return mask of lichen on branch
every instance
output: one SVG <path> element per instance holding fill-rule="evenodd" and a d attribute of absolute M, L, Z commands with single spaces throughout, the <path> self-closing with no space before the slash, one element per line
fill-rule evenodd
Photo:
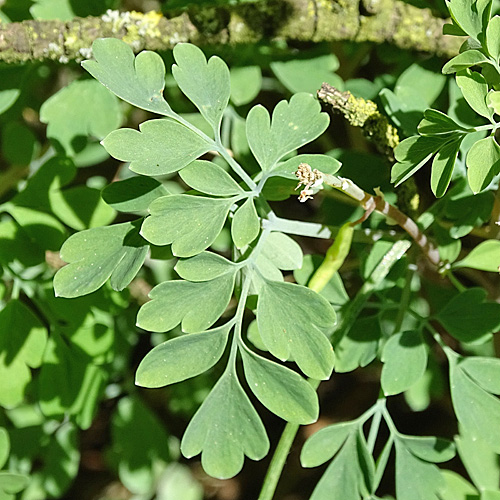
<path fill-rule="evenodd" d="M 461 41 L 459 37 L 442 36 L 442 27 L 445 20 L 434 17 L 429 9 L 419 9 L 400 0 L 357 0 L 269 0 L 265 2 L 246 3 L 223 7 L 198 7 L 189 9 L 179 15 L 168 18 L 154 12 L 146 13 L 109 11 L 101 17 L 74 18 L 70 21 L 46 20 L 28 20 L 17 23 L 0 24 L 0 61 L 11 63 L 20 63 L 31 61 L 55 60 L 64 63 L 89 57 L 92 43 L 98 37 L 112 37 L 122 39 L 131 45 L 135 52 L 145 49 L 158 51 L 172 49 L 178 42 L 190 42 L 200 46 L 210 44 L 241 44 L 280 40 L 291 41 L 295 40 L 318 42 L 324 41 L 387 42 L 403 48 L 446 56 L 456 55 Z"/>

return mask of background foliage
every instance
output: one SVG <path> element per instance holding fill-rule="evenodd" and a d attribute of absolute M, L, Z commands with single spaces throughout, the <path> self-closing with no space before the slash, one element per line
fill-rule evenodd
<path fill-rule="evenodd" d="M 418 2 L 436 18 L 453 15 L 444 32 L 465 42 L 454 58 L 400 49 L 394 44 L 276 40 L 240 45 L 177 44 L 173 51 L 135 53 L 122 40 L 98 40 L 81 65 L 63 58 L 0 66 L 0 344 L 0 499 L 257 499 L 268 469 L 260 499 L 271 498 L 290 444 L 302 424 L 274 498 L 440 500 L 500 499 L 500 396 L 498 362 L 500 230 L 498 119 L 500 115 L 500 20 L 496 1 Z M 195 8 L 197 20 L 210 5 L 180 1 L 99 2 L 7 0 L 1 4 L 1 23 L 94 16 L 119 19 L 110 9 L 162 12 L 167 18 Z M 308 203 L 298 203 L 295 172 L 303 162 L 323 172 L 323 182 L 305 186 Z M 341 91 L 323 98 L 323 107 L 314 97 L 324 81 Z M 243 1 L 217 2 L 223 8 L 242 8 Z M 413 229 L 404 213 L 418 223 Z M 284 429 L 273 463 L 271 457 Z"/>

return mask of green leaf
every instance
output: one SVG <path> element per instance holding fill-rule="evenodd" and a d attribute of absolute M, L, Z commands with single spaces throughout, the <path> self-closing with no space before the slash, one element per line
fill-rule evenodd
<path fill-rule="evenodd" d="M 244 455 L 253 460 L 260 460 L 266 455 L 269 449 L 269 442 L 261 420 L 241 386 L 234 372 L 227 371 L 219 380 L 191 421 L 182 439 L 181 446 L 182 453 L 186 458 L 190 458 L 202 452 L 201 462 L 206 473 L 217 478 L 224 479 L 232 477 L 240 471 L 243 465 Z"/>
<path fill-rule="evenodd" d="M 424 136 L 429 135 L 429 136 L 436 135 L 448 135 L 453 132 L 458 131 L 462 131 L 466 132 L 468 130 L 458 124 L 446 114 L 434 109 L 428 109 L 424 111 L 424 119 L 419 123 L 418 128 L 419 134 Z"/>
<path fill-rule="evenodd" d="M 333 73 L 339 68 L 339 62 L 337 57 L 333 54 L 327 54 L 316 56 L 313 54 L 306 55 L 301 52 L 300 56 L 304 58 L 295 58 L 288 61 L 273 61 L 270 65 L 272 70 L 279 81 L 292 93 L 307 92 L 314 95 L 321 86 L 323 82 L 328 82 L 336 87 L 343 87 L 343 83 L 340 77 Z"/>
<path fill-rule="evenodd" d="M 381 383 L 383 391 L 386 396 L 398 394 L 405 391 L 418 381 L 424 374 L 427 364 L 427 349 L 420 333 L 416 331 L 405 331 L 394 335 L 387 341 L 384 347 L 381 359 L 384 363 L 381 376 Z"/>
<path fill-rule="evenodd" d="M 335 458 L 331 463 L 316 486 L 309 500 L 330 500 L 333 498 L 347 500 L 357 500 L 361 498 L 366 497 L 371 489 L 370 483 L 373 476 L 373 460 L 370 459 L 363 439 L 358 431 L 350 434 L 343 446 Z"/>
<path fill-rule="evenodd" d="M 443 66 L 442 71 L 443 74 L 450 74 L 458 72 L 483 63 L 488 63 L 489 60 L 481 51 L 472 49 L 461 53 L 454 57 Z"/>
<path fill-rule="evenodd" d="M 457 473 L 449 470 L 442 470 L 441 474 L 445 480 L 446 485 L 444 490 L 441 490 L 440 496 L 440 500 L 480 500 L 479 493 L 469 482 Z"/>
<path fill-rule="evenodd" d="M 498 62 L 500 59 L 500 16 L 496 15 L 489 20 L 488 25 L 486 29 L 486 44 L 489 54 Z"/>
<path fill-rule="evenodd" d="M 465 99 L 474 111 L 492 121 L 492 110 L 488 108 L 485 100 L 488 92 L 488 85 L 485 78 L 482 74 L 468 70 L 464 70 L 457 73 L 456 78 L 457 85 L 459 86 Z"/>
<path fill-rule="evenodd" d="M 426 164 L 429 159 L 436 153 L 446 140 L 441 137 L 432 136 L 428 137 L 422 136 L 413 136 L 404 140 L 397 145 L 394 152 L 397 163 L 392 167 L 391 176 L 391 182 L 395 183 L 396 188 L 398 186 L 410 177 Z"/>
<path fill-rule="evenodd" d="M 474 436 L 467 432 L 460 425 L 460 435 L 455 436 L 456 445 L 460 458 L 473 482 L 480 490 L 497 489 L 500 478 L 500 471 L 498 465 L 498 456 L 485 441 Z"/>
<path fill-rule="evenodd" d="M 233 274 L 238 270 L 240 266 L 232 262 L 217 254 L 210 252 L 203 252 L 195 256 L 187 259 L 179 259 L 175 267 L 176 271 L 180 277 L 186 280 L 194 282 L 201 282 L 215 279 L 226 274 Z"/>
<path fill-rule="evenodd" d="M 230 82 L 231 86 L 230 99 L 237 106 L 239 106 L 250 103 L 259 93 L 261 88 L 262 80 L 261 70 L 259 66 L 245 66 L 241 67 L 232 67 L 230 70 Z"/>
<path fill-rule="evenodd" d="M 76 297 L 94 292 L 99 288 L 110 278 L 113 289 L 122 290 L 131 282 L 144 262 L 149 246 L 138 234 L 138 224 L 131 222 L 104 227 L 94 228 L 74 234 L 63 245 L 60 252 L 61 258 L 69 264 L 59 270 L 54 278 L 54 288 L 57 296 L 66 297 Z"/>
<path fill-rule="evenodd" d="M 208 63 L 202 51 L 194 45 L 186 43 L 177 43 L 174 48 L 173 54 L 176 62 L 172 67 L 172 73 L 180 89 L 196 106 L 204 117 L 216 131 L 219 128 L 223 113 L 228 104 L 230 93 L 230 76 L 228 67 L 218 56 L 211 57 Z"/>
<path fill-rule="evenodd" d="M 492 109 L 495 114 L 500 115 L 500 91 L 489 91 L 486 97 L 486 102 L 488 106 Z"/>
<path fill-rule="evenodd" d="M 482 39 L 482 33 L 488 21 L 491 8 L 491 0 L 448 0 L 446 3 L 454 22 L 470 36 L 479 41 Z"/>
<path fill-rule="evenodd" d="M 277 232 L 271 232 L 268 236 L 262 248 L 261 255 L 266 258 L 279 269 L 284 270 L 293 270 L 302 267 L 303 253 L 299 244 L 289 236 L 283 233 Z"/>
<path fill-rule="evenodd" d="M 120 479 L 129 491 L 138 496 L 146 495 L 155 489 L 158 478 L 156 470 L 163 470 L 170 460 L 169 453 L 170 446 L 169 437 L 165 430 L 165 427 L 143 401 L 136 397 L 123 397 L 118 402 L 112 418 L 111 427 L 112 448 L 108 452 L 108 457 L 112 463 L 115 463 Z"/>
<path fill-rule="evenodd" d="M 124 41 L 114 38 L 101 39 L 94 40 L 92 47 L 93 55 L 96 61 L 88 60 L 82 62 L 82 66 L 95 78 L 108 89 L 120 98 L 133 105 L 151 112 L 167 116 L 172 116 L 173 112 L 163 97 L 163 91 L 165 84 L 165 68 L 162 58 L 156 53 L 149 51 L 143 51 L 135 58 L 131 48 Z"/>
<path fill-rule="evenodd" d="M 0 385 L 0 404 L 5 407 L 10 408 L 17 406 L 22 402 L 25 390 L 32 378 L 30 368 L 37 368 L 41 365 L 43 354 L 47 340 L 47 330 L 31 310 L 19 300 L 12 298 L 0 312 L 0 351 L 2 355 L 0 359 L 0 379 L 9 382 Z"/>
<path fill-rule="evenodd" d="M 142 360 L 137 370 L 135 383 L 140 386 L 150 388 L 157 388 L 179 382 L 198 375 L 208 370 L 218 362 L 222 355 L 226 346 L 229 332 L 231 325 L 225 325 L 212 330 L 186 335 L 169 340 L 153 348 Z"/>
<path fill-rule="evenodd" d="M 467 171 L 467 175 L 470 187 L 475 194 L 485 189 L 490 184 L 492 180 L 500 171 L 500 147 L 495 140 L 494 136 L 490 136 L 474 143 L 470 149 L 466 157 Z"/>
<path fill-rule="evenodd" d="M 166 188 L 158 181 L 150 177 L 139 176 L 135 176 L 120 181 L 114 182 L 105 187 L 102 193 L 102 197 L 105 202 L 116 210 L 123 212 L 141 212 L 146 211 L 151 203 L 157 198 L 169 194 Z"/>
<path fill-rule="evenodd" d="M 307 468 L 320 466 L 335 456 L 335 455 L 343 445 L 348 437 L 356 430 L 356 422 L 342 422 L 325 427 L 314 433 L 305 443 L 301 451 L 300 460 L 302 466 Z"/>
<path fill-rule="evenodd" d="M 224 224 L 231 206 L 234 202 L 234 198 L 224 199 L 215 199 L 181 194 L 162 197 L 153 201 L 149 209 L 151 214 L 143 223 L 141 233 L 145 239 L 158 246 L 172 244 L 172 251 L 175 256 L 184 257 L 189 257 L 197 254 L 209 247 L 219 234 Z"/>
<path fill-rule="evenodd" d="M 451 460 L 455 456 L 456 452 L 454 444 L 449 440 L 431 436 L 426 437 L 416 436 L 407 436 L 399 435 L 398 438 L 411 453 L 418 458 L 426 462 L 439 463 Z"/>
<path fill-rule="evenodd" d="M 432 191 L 437 198 L 442 197 L 446 192 L 450 183 L 458 154 L 463 138 L 462 134 L 461 136 L 455 137 L 441 147 L 434 158 L 432 165 L 431 176 L 431 187 Z"/>
<path fill-rule="evenodd" d="M 30 481 L 30 477 L 29 476 L 17 473 L 5 471 L 0 471 L 0 500 L 15 500 L 16 494 L 20 492 L 27 487 Z"/>
<path fill-rule="evenodd" d="M 309 383 L 298 374 L 283 366 L 263 358 L 244 347 L 239 346 L 243 362 L 245 377 L 251 390 L 263 405 L 271 411 L 286 421 L 302 425 L 306 425 L 316 421 L 319 413 L 319 404 L 316 392 Z"/>
<path fill-rule="evenodd" d="M 248 114 L 246 123 L 248 143 L 253 154 L 264 171 L 272 170 L 280 159 L 287 154 L 314 140 L 326 130 L 330 119 L 326 113 L 322 113 L 319 102 L 309 94 L 301 93 L 293 95 L 289 102 L 281 101 L 274 109 L 271 122 L 268 111 L 260 105 L 253 107 Z"/>
<path fill-rule="evenodd" d="M 500 401 L 473 381 L 462 366 L 460 360 L 454 361 L 450 369 L 450 383 L 452 400 L 456 416 L 458 420 L 468 434 L 473 438 L 478 438 L 486 442 L 493 451 L 500 454 Z"/>
<path fill-rule="evenodd" d="M 46 135 L 60 145 L 69 157 L 74 156 L 76 152 L 74 144 L 76 139 L 81 136 L 102 139 L 121 124 L 123 118 L 119 102 L 114 95 L 97 82 L 93 80 L 85 80 L 81 81 L 75 81 L 63 88 L 44 102 L 40 109 L 40 122 L 48 124 Z"/>
<path fill-rule="evenodd" d="M 6 429 L 0 426 L 0 468 L 3 468 L 9 456 L 10 448 L 10 442 L 9 435 Z"/>
<path fill-rule="evenodd" d="M 460 361 L 460 368 L 467 373 L 481 388 L 495 395 L 500 395 L 500 359 L 477 356 L 473 357 L 467 357 Z"/>
<path fill-rule="evenodd" d="M 266 280 L 260 292 L 257 308 L 257 318 L 259 330 L 263 341 L 269 350 L 274 356 L 283 361 L 287 360 L 291 355 L 301 370 L 311 378 L 320 379 L 328 379 L 333 369 L 334 355 L 329 341 L 321 329 L 330 329 L 334 326 L 336 319 L 335 311 L 324 298 L 311 290 L 299 285 L 269 281 Z"/>
<path fill-rule="evenodd" d="M 377 316 L 369 317 L 358 317 L 354 323 L 345 334 L 338 339 L 334 338 L 333 345 L 336 357 L 335 366 L 336 373 L 343 373 L 355 370 L 359 367 L 365 367 L 374 360 L 377 354 L 382 334 Z"/>
<path fill-rule="evenodd" d="M 449 333 L 462 342 L 471 342 L 476 341 L 489 334 L 496 332 L 500 327 L 500 304 L 488 302 L 484 303 L 486 296 L 486 290 L 479 288 L 471 288 L 457 295 L 448 302 L 443 309 L 440 310 L 436 318 L 446 329 Z"/>
<path fill-rule="evenodd" d="M 257 214 L 253 199 L 249 197 L 242 206 L 238 208 L 234 214 L 231 226 L 231 232 L 232 238 L 237 248 L 240 249 L 246 246 L 256 239 L 260 231 L 260 219 Z"/>
<path fill-rule="evenodd" d="M 61 419 L 65 416 L 71 415 L 79 427 L 83 429 L 89 428 L 95 416 L 98 404 L 104 390 L 107 376 L 104 370 L 89 361 L 89 357 L 70 344 L 57 332 L 52 331 L 47 343 L 39 376 L 39 389 L 40 407 L 45 417 Z"/>
<path fill-rule="evenodd" d="M 407 445 L 406 440 L 397 438 L 395 441 L 396 457 L 396 494 L 398 498 L 409 500 L 439 500 L 438 493 L 444 486 L 444 481 L 438 468 L 434 465 L 428 462 L 422 460 L 413 454 L 411 449 Z"/>
<path fill-rule="evenodd" d="M 482 242 L 478 245 L 463 259 L 453 264 L 453 268 L 467 267 L 484 271 L 497 272 L 500 270 L 500 241 L 496 240 L 488 240 Z"/>
<path fill-rule="evenodd" d="M 190 187 L 200 192 L 214 196 L 229 196 L 242 194 L 244 191 L 226 171 L 214 163 L 203 160 L 196 160 L 178 172 L 182 180 Z"/>
<path fill-rule="evenodd" d="M 121 161 L 131 162 L 129 168 L 133 171 L 142 175 L 159 176 L 175 172 L 181 169 L 214 147 L 199 135 L 176 121 L 166 118 L 165 119 L 151 120 L 144 122 L 139 125 L 140 132 L 133 129 L 125 128 L 113 131 L 101 142 L 110 155 Z"/>
<path fill-rule="evenodd" d="M 146 330 L 157 332 L 168 332 L 180 323 L 183 331 L 189 333 L 203 332 L 217 321 L 227 307 L 233 291 L 235 278 L 235 271 L 209 281 L 195 283 L 179 280 L 163 282 L 153 288 L 149 295 L 152 300 L 143 305 L 140 309 L 137 318 L 137 325 Z"/>

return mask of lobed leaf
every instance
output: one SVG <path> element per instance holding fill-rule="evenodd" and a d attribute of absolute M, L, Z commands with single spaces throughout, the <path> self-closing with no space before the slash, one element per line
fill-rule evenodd
<path fill-rule="evenodd" d="M 208 370 L 218 362 L 224 351 L 231 326 L 227 324 L 217 328 L 199 333 L 194 333 L 175 338 L 162 343 L 153 348 L 142 360 L 137 369 L 135 383 L 139 386 L 150 388 L 162 387 L 194 377 Z"/>
<path fill-rule="evenodd" d="M 214 163 L 203 160 L 196 160 L 178 172 L 181 178 L 190 187 L 200 192 L 214 196 L 229 196 L 242 194 L 244 191 L 226 171 Z"/>
<path fill-rule="evenodd" d="M 418 126 L 418 133 L 423 136 L 430 135 L 428 136 L 439 135 L 449 135 L 450 133 L 460 131 L 465 132 L 468 130 L 457 123 L 446 114 L 434 109 L 427 109 L 424 113 L 424 117 Z"/>
<path fill-rule="evenodd" d="M 211 57 L 208 63 L 202 51 L 194 45 L 186 43 L 177 43 L 174 48 L 173 53 L 176 64 L 172 65 L 172 73 L 180 89 L 195 105 L 203 116 L 212 126 L 215 131 L 219 128 L 223 113 L 228 104 L 230 93 L 230 75 L 228 67 L 223 60 L 216 56 Z"/>
<path fill-rule="evenodd" d="M 133 52 L 128 44 L 116 38 L 100 39 L 93 41 L 92 49 L 95 60 L 87 60 L 82 62 L 82 66 L 95 78 L 108 89 L 120 98 L 133 105 L 151 112 L 169 116 L 173 115 L 172 110 L 163 97 L 163 92 L 165 85 L 165 68 L 162 58 L 156 53 L 149 51 L 144 51 L 135 57 Z"/>
<path fill-rule="evenodd" d="M 302 425 L 306 425 L 316 421 L 319 413 L 319 404 L 316 392 L 308 382 L 295 372 L 283 366 L 261 357 L 246 348 L 239 347 L 243 362 L 245 377 L 251 390 L 263 405 L 271 411 L 286 421 Z"/>
<path fill-rule="evenodd" d="M 489 20 L 488 25 L 486 29 L 486 44 L 489 54 L 498 62 L 500 59 L 500 16 L 496 15 Z"/>
<path fill-rule="evenodd" d="M 500 268 L 500 241 L 496 240 L 488 240 L 482 242 L 478 245 L 463 259 L 453 264 L 453 267 L 468 267 L 485 271 L 494 272 L 498 272 Z"/>
<path fill-rule="evenodd" d="M 486 442 L 490 448 L 498 454 L 500 451 L 500 401 L 470 378 L 460 361 L 454 361 L 450 369 L 450 383 L 453 406 L 458 420 L 468 434 L 473 438 L 478 438 Z"/>
<path fill-rule="evenodd" d="M 30 368 L 38 368 L 42 363 L 42 357 L 47 341 L 47 330 L 35 314 L 18 299 L 11 299 L 0 312 L 0 351 L 2 355 L 0 359 L 0 375 L 1 379 L 9 382 L 0 385 L 0 403 L 3 407 L 10 408 L 17 406 L 23 401 L 26 389 L 32 378 Z"/>
<path fill-rule="evenodd" d="M 98 289 L 111 277 L 111 286 L 116 290 L 122 290 L 131 282 L 144 262 L 149 246 L 139 235 L 137 222 L 129 222 L 110 226 L 94 228 L 77 233 L 68 238 L 61 248 L 60 255 L 68 264 L 57 272 L 54 278 L 54 289 L 57 296 L 71 298 L 91 293 Z"/>
<path fill-rule="evenodd" d="M 456 78 L 457 85 L 459 86 L 465 99 L 474 111 L 492 121 L 493 112 L 487 105 L 485 100 L 488 92 L 488 85 L 484 76 L 480 73 L 468 70 L 464 70 L 457 73 Z"/>
<path fill-rule="evenodd" d="M 493 136 L 489 136 L 474 143 L 467 154 L 466 160 L 467 170 L 467 175 L 470 187 L 475 194 L 487 188 L 493 179 L 500 171 L 500 147 Z"/>
<path fill-rule="evenodd" d="M 442 71 L 443 74 L 449 74 L 456 73 L 474 66 L 489 62 L 489 60 L 482 52 L 478 50 L 472 49 L 461 53 L 454 57 L 443 66 Z"/>
<path fill-rule="evenodd" d="M 141 235 L 150 242 L 158 246 L 172 244 L 172 251 L 175 256 L 182 257 L 188 257 L 198 254 L 210 246 L 219 234 L 223 227 L 229 211 L 235 200 L 234 198 L 224 199 L 218 199 L 180 194 L 163 197 L 154 200 L 149 209 L 151 215 L 142 223 Z"/>
<path fill-rule="evenodd" d="M 268 236 L 262 248 L 261 255 L 269 260 L 273 265 L 282 270 L 292 270 L 302 268 L 303 253 L 299 244 L 289 236 L 280 232 L 271 232 Z"/>
<path fill-rule="evenodd" d="M 157 180 L 150 177 L 140 176 L 134 176 L 123 180 L 115 182 L 113 182 L 104 188 L 102 192 L 102 197 L 105 202 L 116 210 L 123 212 L 141 212 L 146 211 L 151 203 L 157 198 L 169 194 L 166 188 Z"/>
<path fill-rule="evenodd" d="M 500 304 L 489 302 L 484 302 L 486 295 L 486 290 L 479 288 L 471 288 L 453 297 L 438 313 L 436 318 L 446 329 L 449 333 L 462 342 L 471 342 L 476 341 L 489 334 L 496 332 L 500 327 Z"/>
<path fill-rule="evenodd" d="M 272 122 L 267 110 L 259 105 L 252 108 L 247 117 L 246 127 L 248 143 L 253 154 L 264 171 L 272 170 L 280 159 L 287 154 L 310 142 L 315 139 L 325 131 L 329 122 L 328 114 L 321 112 L 320 104 L 311 94 L 301 93 L 292 96 L 289 102 L 281 101 L 275 108 L 272 115 Z"/>
<path fill-rule="evenodd" d="M 213 146 L 199 135 L 176 121 L 166 118 L 167 119 L 150 120 L 139 124 L 139 131 L 133 129 L 125 128 L 113 131 L 101 142 L 110 155 L 121 161 L 130 162 L 130 169 L 139 174 L 151 176 L 160 176 L 178 171 L 196 159 L 210 150 Z"/>
<path fill-rule="evenodd" d="M 195 333 L 204 331 L 217 321 L 226 308 L 232 295 L 235 279 L 235 270 L 212 280 L 197 283 L 179 280 L 163 282 L 153 288 L 149 295 L 152 300 L 143 305 L 140 309 L 137 316 L 137 325 L 146 330 L 157 332 L 168 332 L 180 323 L 184 332 Z"/>
<path fill-rule="evenodd" d="M 464 136 L 456 134 L 449 141 L 441 147 L 435 156 L 432 164 L 431 177 L 431 187 L 432 191 L 437 198 L 442 197 L 446 192 L 450 183 L 457 158 Z"/>
<path fill-rule="evenodd" d="M 204 252 L 187 259 L 179 259 L 175 267 L 176 271 L 180 277 L 188 281 L 197 282 L 212 280 L 226 274 L 234 274 L 240 266 L 215 253 L 209 252 Z"/>
<path fill-rule="evenodd" d="M 401 439 L 395 439 L 396 459 L 396 494 L 398 498 L 409 500 L 439 500 L 438 492 L 445 487 L 444 480 L 438 468 L 433 464 L 422 460 L 413 454 L 405 441 Z"/>
<path fill-rule="evenodd" d="M 189 424 L 182 439 L 181 446 L 182 453 L 187 459 L 201 453 L 202 468 L 210 475 L 220 479 L 230 478 L 237 474 L 242 468 L 245 455 L 253 460 L 260 460 L 266 455 L 269 449 L 269 442 L 261 420 L 241 386 L 234 372 L 227 371 L 222 376 L 203 403 Z"/>
<path fill-rule="evenodd" d="M 433 436 L 407 436 L 399 435 L 398 438 L 411 453 L 418 458 L 426 462 L 439 463 L 451 460 L 455 456 L 456 452 L 453 442 L 446 439 L 440 438 Z"/>
<path fill-rule="evenodd" d="M 231 101 L 237 106 L 239 106 L 250 103 L 260 92 L 262 81 L 261 66 L 243 66 L 241 67 L 232 67 L 230 70 L 230 84 L 231 88 L 230 97 Z"/>
<path fill-rule="evenodd" d="M 253 199 L 249 197 L 236 211 L 234 214 L 231 226 L 231 232 L 232 238 L 237 248 L 240 249 L 253 242 L 260 232 L 260 219 L 257 214 Z"/>
<path fill-rule="evenodd" d="M 381 360 L 384 364 L 381 376 L 381 383 L 383 391 L 386 396 L 398 394 L 405 391 L 418 381 L 424 374 L 426 369 L 428 353 L 420 332 L 410 331 L 405 331 L 393 335 L 386 343 L 384 347 Z"/>
<path fill-rule="evenodd" d="M 309 289 L 299 285 L 265 280 L 260 292 L 257 307 L 257 322 L 262 339 L 269 350 L 274 356 L 283 361 L 287 360 L 291 356 L 303 372 L 311 378 L 320 379 L 327 379 L 332 372 L 334 361 L 334 354 L 330 343 L 321 329 L 332 328 L 336 321 L 335 312 L 329 303 L 323 297 Z"/>

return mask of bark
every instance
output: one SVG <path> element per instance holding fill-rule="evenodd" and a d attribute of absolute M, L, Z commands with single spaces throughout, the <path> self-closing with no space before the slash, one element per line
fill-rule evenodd
<path fill-rule="evenodd" d="M 171 49 L 178 42 L 190 42 L 201 46 L 209 44 L 237 44 L 279 40 L 320 42 L 324 41 L 387 42 L 402 48 L 449 57 L 455 55 L 462 40 L 457 37 L 443 36 L 442 29 L 445 20 L 434 17 L 429 9 L 420 9 L 399 0 L 270 0 L 266 2 L 246 3 L 231 7 L 211 7 L 192 9 L 169 19 L 155 12 L 145 13 L 109 11 L 101 17 L 76 18 L 70 21 L 44 20 L 28 20 L 18 23 L 0 25 L 0 60 L 9 63 L 54 60 L 64 63 L 74 60 L 78 61 L 90 57 L 92 41 L 100 37 L 113 37 L 123 39 L 137 52 L 144 49 L 158 51 Z"/>

